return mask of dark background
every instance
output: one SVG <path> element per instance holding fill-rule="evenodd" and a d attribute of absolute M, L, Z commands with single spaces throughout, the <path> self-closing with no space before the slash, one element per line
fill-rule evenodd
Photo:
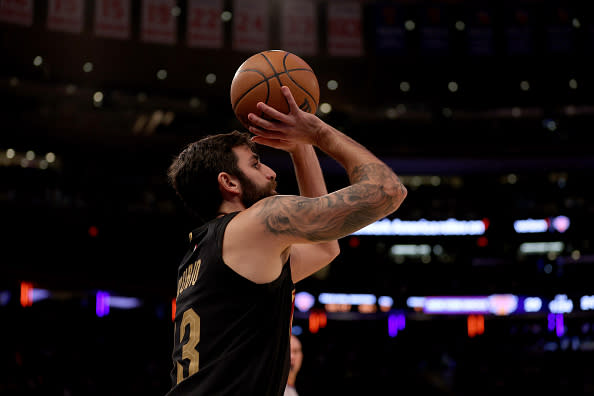
<path fill-rule="evenodd" d="M 178 44 L 171 46 L 140 42 L 138 30 L 140 2 L 133 0 L 131 40 L 98 39 L 92 32 L 93 1 L 88 1 L 84 32 L 80 34 L 57 33 L 46 28 L 47 2 L 36 1 L 33 27 L 0 24 L 0 190 L 1 242 L 0 289 L 8 299 L 2 304 L 0 394 L 163 394 L 168 388 L 172 331 L 171 300 L 175 295 L 176 267 L 182 256 L 188 231 L 195 225 L 165 181 L 168 163 L 186 144 L 208 134 L 243 129 L 234 116 L 229 101 L 229 87 L 235 71 L 250 54 L 231 50 L 231 22 L 225 23 L 225 46 L 216 50 L 187 48 L 184 37 L 185 1 L 180 1 Z M 486 246 L 478 246 L 476 237 L 348 237 L 341 240 L 342 253 L 327 269 L 299 283 L 296 291 L 360 293 L 393 296 L 396 309 L 405 310 L 407 296 L 516 294 L 550 298 L 565 293 L 576 303 L 581 295 L 593 295 L 592 197 L 593 147 L 592 143 L 594 14 L 586 2 L 534 1 L 409 1 L 384 3 L 397 7 L 402 18 L 416 21 L 416 29 L 403 32 L 404 48 L 385 53 L 376 48 L 376 1 L 362 1 L 364 50 L 363 57 L 332 57 L 326 52 L 326 1 L 317 1 L 319 49 L 317 56 L 303 57 L 315 71 L 321 86 L 321 101 L 332 104 L 332 113 L 318 115 L 371 149 L 398 173 L 409 189 L 408 198 L 393 216 L 403 220 L 490 219 Z M 353 394 L 485 394 L 555 392 L 580 395 L 594 392 L 591 344 L 594 314 L 566 314 L 566 334 L 561 338 L 548 331 L 546 314 L 485 318 L 485 334 L 469 338 L 465 316 L 408 315 L 406 329 L 393 338 L 388 337 L 385 317 L 371 320 L 332 320 L 316 334 L 309 333 L 307 319 L 297 316 L 294 324 L 301 327 L 305 360 L 297 384 L 300 395 Z M 567 233 L 520 236 L 513 231 L 513 220 L 561 216 L 568 216 L 572 223 Z M 286 154 L 262 148 L 262 160 L 278 172 L 279 193 L 297 194 L 291 162 Z M 133 310 L 113 310 L 105 318 L 95 316 L 95 292 L 99 290 L 142 299 L 143 307 Z M 441 245 L 445 254 L 432 254 L 429 263 L 410 258 L 397 265 L 387 253 L 394 243 Z M 517 249 L 521 242 L 562 240 L 566 245 L 561 255 L 520 256 Z M 442 14 L 437 26 L 445 29 L 447 49 L 424 41 L 428 11 L 438 6 Z M 53 297 L 24 308 L 18 303 L 22 280 L 53 292 Z M 349 184 L 341 167 L 320 152 L 329 191 Z M 471 27 L 481 27 L 492 32 L 491 53 L 478 54 L 470 52 Z M 134 129 L 140 117 L 152 117 L 158 111 L 173 113 L 173 119 L 151 129 Z M 515 53 L 513 44 L 522 41 L 510 28 L 524 31 L 531 45 Z M 271 48 L 278 48 L 278 18 L 271 14 Z M 48 152 L 56 153 L 57 161 L 40 170 L 40 160 Z M 93 104 L 92 95 L 100 89 L 105 97 L 100 107 Z M 36 152 L 36 160 L 21 162 L 28 150 Z M 218 75 L 212 86 L 204 81 L 209 72 Z M 334 92 L 325 86 L 332 78 L 340 84 Z M 155 78 L 161 68 L 169 72 L 166 80 Z M 448 91 L 450 80 L 458 82 L 458 92 Z M 93 72 L 84 73 L 83 63 L 93 62 Z M 453 26 L 460 19 L 467 25 L 462 32 Z M 410 82 L 410 91 L 400 91 L 401 81 Z M 44 57 L 41 67 L 32 64 L 36 55 Z M 529 81 L 529 91 L 520 90 L 521 81 Z M 17 152 L 12 160 L 6 156 L 8 148 Z M 225 9 L 232 11 L 232 3 L 225 0 Z M 273 14 L 280 3 L 271 2 Z M 490 18 L 479 20 L 481 10 Z"/>

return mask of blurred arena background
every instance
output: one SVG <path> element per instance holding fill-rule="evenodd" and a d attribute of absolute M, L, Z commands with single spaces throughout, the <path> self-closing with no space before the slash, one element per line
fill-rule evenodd
<path fill-rule="evenodd" d="M 229 88 L 234 72 L 245 58 L 261 50 L 279 48 L 298 54 L 314 68 L 322 90 L 318 115 L 371 149 L 393 167 L 409 188 L 409 196 L 395 216 L 340 241 L 342 253 L 328 268 L 299 283 L 293 332 L 303 340 L 304 362 L 296 384 L 300 395 L 400 394 L 487 395 L 527 393 L 594 394 L 594 248 L 592 244 L 594 148 L 590 138 L 594 116 L 594 13 L 588 1 L 445 1 L 115 0 L 0 0 L 0 216 L 0 393 L 8 395 L 160 395 L 168 391 L 176 275 L 188 232 L 194 225 L 166 183 L 165 172 L 172 158 L 186 144 L 208 134 L 242 129 L 229 104 Z M 285 154 L 262 148 L 262 160 L 278 172 L 280 193 L 298 192 L 289 158 Z M 320 153 L 330 191 L 349 183 L 341 167 Z"/>

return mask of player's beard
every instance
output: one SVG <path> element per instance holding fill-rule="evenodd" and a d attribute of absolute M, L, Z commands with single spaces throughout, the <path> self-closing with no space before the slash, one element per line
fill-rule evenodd
<path fill-rule="evenodd" d="M 277 181 L 272 180 L 263 187 L 259 187 L 244 175 L 243 173 L 237 174 L 242 187 L 242 193 L 241 200 L 244 206 L 248 208 L 260 200 L 267 197 L 272 196 L 277 194 L 276 189 Z"/>

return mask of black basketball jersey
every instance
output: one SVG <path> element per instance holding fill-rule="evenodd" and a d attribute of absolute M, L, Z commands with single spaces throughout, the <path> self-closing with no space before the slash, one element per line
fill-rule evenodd
<path fill-rule="evenodd" d="M 290 334 L 293 311 L 294 291 L 289 262 L 285 264 L 279 278 L 267 284 L 256 284 L 235 272 L 222 261 L 223 236 L 227 225 L 238 212 L 215 219 L 196 229 L 190 235 L 190 246 L 178 270 L 178 279 L 174 337 L 172 381 L 173 386 L 168 395 L 201 395 L 212 396 L 236 395 L 251 396 L 282 395 L 287 381 L 290 361 Z"/>

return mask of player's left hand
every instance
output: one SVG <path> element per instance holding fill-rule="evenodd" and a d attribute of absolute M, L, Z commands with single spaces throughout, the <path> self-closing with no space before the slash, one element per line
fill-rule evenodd
<path fill-rule="evenodd" d="M 254 136 L 250 139 L 255 143 L 278 149 L 285 151 L 289 153 L 293 153 L 297 149 L 298 143 L 292 142 L 286 140 L 266 138 L 261 136 Z"/>

